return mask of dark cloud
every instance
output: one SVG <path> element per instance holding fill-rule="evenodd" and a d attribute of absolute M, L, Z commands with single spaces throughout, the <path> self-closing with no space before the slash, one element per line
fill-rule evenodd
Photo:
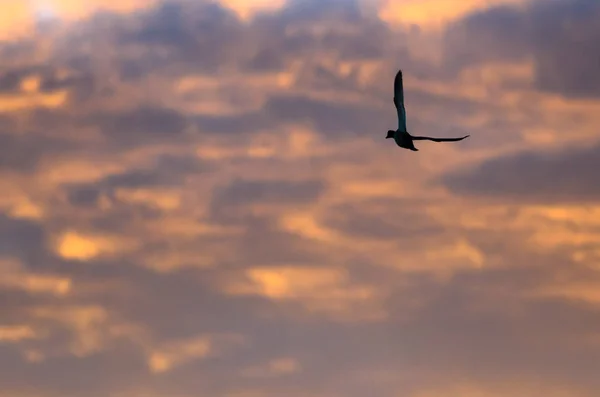
<path fill-rule="evenodd" d="M 172 155 L 162 155 L 157 158 L 152 167 L 144 169 L 133 170 L 123 173 L 110 175 L 97 184 L 108 188 L 125 187 L 172 186 L 180 186 L 185 177 L 192 174 L 197 174 L 209 170 L 208 166 L 196 157 L 185 155 L 178 156 Z"/>
<path fill-rule="evenodd" d="M 264 110 L 270 117 L 281 122 L 305 122 L 323 135 L 333 138 L 342 136 L 370 134 L 374 131 L 384 131 L 387 127 L 384 115 L 390 115 L 385 110 L 374 107 L 369 107 L 364 104 L 338 104 L 328 101 L 320 100 L 298 95 L 280 95 L 269 98 Z"/>
<path fill-rule="evenodd" d="M 218 115 L 211 115 L 193 116 L 192 119 L 198 128 L 199 132 L 203 134 L 228 134 L 233 135 L 246 134 L 250 134 L 270 129 L 277 128 L 277 123 L 270 119 L 261 111 L 249 112 L 240 114 L 220 116 Z"/>
<path fill-rule="evenodd" d="M 61 90 L 67 90 L 70 95 L 70 100 L 73 102 L 82 101 L 93 97 L 96 92 L 96 82 L 92 72 L 74 74 L 63 77 L 54 72 L 43 75 L 40 85 L 40 91 L 46 93 L 50 93 Z"/>
<path fill-rule="evenodd" d="M 81 187 L 77 186 L 72 188 L 67 192 L 68 200 L 72 205 L 76 206 L 91 207 L 91 206 L 95 207 L 100 197 L 100 192 L 97 188 L 89 186 L 85 186 Z"/>
<path fill-rule="evenodd" d="M 401 199 L 394 200 L 390 199 L 377 199 L 375 200 L 368 200 L 355 204 L 344 204 L 335 206 L 329 209 L 322 220 L 326 225 L 356 238 L 365 238 L 381 240 L 392 240 L 408 244 L 413 244 L 424 236 L 430 236 L 443 232 L 443 228 L 423 213 L 423 209 L 421 205 L 413 200 Z M 394 217 L 387 216 L 393 212 Z"/>
<path fill-rule="evenodd" d="M 600 200 L 600 188 L 597 182 L 596 170 L 600 167 L 600 146 L 596 145 L 586 148 L 565 150 L 558 152 L 536 152 L 530 151 L 488 160 L 476 168 L 461 170 L 447 175 L 442 178 L 442 182 L 455 193 L 462 194 L 484 196 L 501 200 L 509 198 L 539 202 L 592 202 Z"/>
<path fill-rule="evenodd" d="M 218 198 L 223 196 L 217 193 L 211 204 L 208 220 L 224 225 L 233 225 L 243 228 L 243 233 L 235 237 L 231 237 L 228 243 L 234 252 L 244 253 L 242 257 L 234 261 L 228 260 L 223 261 L 222 266 L 240 269 L 244 269 L 254 266 L 278 266 L 283 263 L 290 264 L 322 263 L 326 256 L 324 248 L 314 244 L 310 240 L 290 231 L 282 230 L 276 215 L 284 211 L 280 202 L 271 201 L 271 205 L 279 205 L 280 211 L 274 208 L 267 214 L 257 215 L 253 213 L 252 198 L 250 198 L 249 205 L 244 205 L 244 196 L 227 199 L 223 202 Z M 313 201 L 310 197 L 317 197 L 320 188 L 310 187 L 301 193 L 301 197 L 295 197 L 285 192 L 272 191 L 268 194 L 273 201 L 273 193 L 278 194 L 287 206 L 291 205 L 296 207 L 309 204 Z M 219 238 L 213 240 L 207 239 L 202 243 L 214 247 L 219 246 Z M 270 205 L 268 201 L 259 203 Z"/>
<path fill-rule="evenodd" d="M 69 102 L 77 104 L 77 102 L 91 98 L 96 92 L 96 83 L 88 63 L 87 68 L 74 68 L 64 75 L 59 72 L 59 68 L 60 62 L 52 63 L 38 64 L 34 57 L 32 56 L 29 63 L 25 62 L 19 67 L 12 66 L 0 71 L 0 91 L 9 94 L 20 94 L 23 90 L 22 84 L 29 78 L 34 78 L 39 79 L 39 85 L 37 89 L 44 94 L 50 94 L 59 91 L 66 91 L 69 95 Z"/>
<path fill-rule="evenodd" d="M 337 34 L 333 32 L 327 34 L 323 37 L 322 45 L 326 48 L 331 49 L 335 49 L 339 52 L 341 60 L 353 60 L 357 61 L 362 60 L 375 60 L 384 58 L 388 55 L 389 47 L 387 41 L 393 39 L 400 40 L 404 38 L 402 36 L 394 37 L 384 24 L 378 21 L 380 23 L 369 23 L 369 20 L 363 20 L 360 25 L 360 29 L 356 29 L 352 34 Z"/>
<path fill-rule="evenodd" d="M 324 190 L 325 187 L 323 182 L 316 180 L 296 182 L 283 180 L 267 181 L 241 180 L 234 180 L 230 184 L 216 192 L 213 199 L 216 204 L 229 206 L 236 205 L 263 203 L 268 204 L 291 204 L 311 202 L 317 199 Z"/>
<path fill-rule="evenodd" d="M 28 77 L 35 74 L 35 67 L 26 67 L 24 68 L 14 69 L 5 71 L 0 73 L 0 92 L 16 92 L 20 91 L 20 87 L 22 82 Z"/>
<path fill-rule="evenodd" d="M 139 204 L 132 209 L 132 205 L 124 205 L 115 195 L 115 191 L 120 188 L 126 188 L 131 189 L 153 187 L 177 187 L 184 183 L 187 177 L 204 173 L 210 170 L 211 166 L 192 155 L 183 154 L 179 155 L 170 155 L 166 154 L 157 157 L 152 164 L 144 168 L 133 169 L 120 173 L 110 174 L 94 183 L 86 183 L 66 184 L 61 187 L 65 191 L 68 202 L 71 206 L 91 209 L 98 208 L 100 198 L 104 197 L 111 200 L 114 206 L 111 211 L 113 215 L 106 213 L 102 214 L 102 219 L 97 219 L 96 226 L 102 229 L 107 228 L 113 230 L 117 228 L 120 222 L 131 217 L 140 216 L 152 218 L 161 213 Z M 105 227 L 101 227 L 103 223 Z"/>
<path fill-rule="evenodd" d="M 360 2 L 356 0 L 326 0 L 322 1 L 316 0 L 288 0 L 285 7 L 280 13 L 281 18 L 287 22 L 298 23 L 339 22 L 358 23 L 363 21 L 365 16 L 361 11 Z"/>
<path fill-rule="evenodd" d="M 165 2 L 145 13 L 141 16 L 142 22 L 138 30 L 122 39 L 124 41 L 131 40 L 152 45 L 160 45 L 185 46 L 191 44 L 189 40 L 193 39 L 183 23 L 185 16 L 185 10 L 183 5 L 172 2 Z M 217 5 L 211 7 L 205 7 L 205 11 L 213 10 L 214 13 L 224 11 Z M 214 23 L 218 25 L 218 19 Z"/>
<path fill-rule="evenodd" d="M 97 298 L 107 307 L 128 319 L 149 329 L 156 341 L 166 341 L 176 339 L 184 339 L 203 334 L 237 332 L 244 333 L 247 328 L 267 327 L 263 319 L 257 318 L 254 314 L 258 310 L 264 309 L 276 312 L 276 308 L 266 299 L 249 297 L 228 297 L 219 292 L 215 285 L 227 269 L 205 269 L 189 268 L 166 274 L 161 274 L 139 267 L 129 267 L 122 269 L 114 266 L 94 269 L 78 279 L 83 282 L 103 279 L 107 281 L 114 280 L 124 281 L 129 289 L 126 295 L 127 302 L 123 301 L 123 296 L 115 297 L 107 293 Z M 187 316 L 189 312 L 203 313 L 199 316 Z M 272 319 L 271 324 L 278 320 Z"/>
<path fill-rule="evenodd" d="M 31 60 L 36 53 L 38 48 L 38 41 L 36 37 L 29 37 L 27 38 L 23 38 L 12 40 L 7 40 L 0 42 L 0 56 L 4 59 L 9 59 L 13 61 L 24 60 Z M 28 62 L 31 66 L 34 62 Z"/>
<path fill-rule="evenodd" d="M 101 127 L 103 131 L 112 136 L 126 135 L 129 133 L 146 133 L 150 135 L 162 135 L 171 136 L 180 133 L 186 127 L 185 117 L 175 110 L 171 109 L 147 106 L 134 109 L 134 110 L 111 114 L 102 114 L 92 118 L 93 124 Z"/>
<path fill-rule="evenodd" d="M 554 9 L 541 8 L 534 16 L 541 26 L 535 44 L 537 56 L 536 69 L 536 84 L 541 89 L 573 96 L 600 96 L 600 48 L 597 44 L 600 40 L 600 3 L 592 0 L 574 0 L 560 4 Z"/>
<path fill-rule="evenodd" d="M 522 59 L 528 54 L 531 44 L 531 31 L 533 27 L 529 26 L 527 15 L 512 7 L 503 5 L 476 12 L 449 26 L 444 37 L 444 50 L 445 66 L 454 72 L 469 64 L 491 61 L 516 60 Z"/>
<path fill-rule="evenodd" d="M 232 267 L 241 268 L 248 268 L 254 266 L 280 266 L 284 264 L 312 264 L 317 267 L 326 260 L 326 253 L 324 248 L 313 244 L 311 240 L 291 232 L 282 230 L 273 220 L 256 217 L 245 217 L 244 224 L 246 229 L 244 234 L 240 237 L 235 245 L 239 251 L 247 253 Z"/>
<path fill-rule="evenodd" d="M 243 30 L 241 22 L 233 12 L 216 3 L 200 2 L 193 4 L 177 2 L 165 2 L 139 14 L 138 24 L 132 26 L 126 23 L 122 24 L 115 44 L 125 49 L 132 45 L 141 46 L 149 51 L 138 62 L 125 60 L 124 67 L 125 76 L 134 77 L 139 73 L 146 71 L 164 69 L 176 61 L 194 65 L 194 70 L 200 70 L 206 73 L 214 72 L 231 59 L 237 59 L 235 48 L 239 45 L 243 35 Z M 156 51 L 161 48 L 169 51 L 169 58 L 159 55 Z"/>
<path fill-rule="evenodd" d="M 102 111 L 86 116 L 84 121 L 85 125 L 99 128 L 111 143 L 118 143 L 125 146 L 163 142 L 167 142 L 173 138 L 182 139 L 184 131 L 189 124 L 187 117 L 177 110 L 149 105 L 143 105 L 130 110 L 110 112 Z"/>
<path fill-rule="evenodd" d="M 0 253 L 6 256 L 11 257 L 11 256 L 25 258 L 31 256 L 35 256 L 36 251 L 43 247 L 45 242 L 45 234 L 43 228 L 38 224 L 34 222 L 26 220 L 12 218 L 6 215 L 0 215 Z"/>
<path fill-rule="evenodd" d="M 127 80 L 134 79 L 154 71 L 180 69 L 200 71 L 204 73 L 215 73 L 225 67 L 241 69 L 247 72 L 261 72 L 285 69 L 291 60 L 318 60 L 325 54 L 343 61 L 372 60 L 395 56 L 401 48 L 401 59 L 407 61 L 406 36 L 402 33 L 393 33 L 386 24 L 375 17 L 362 12 L 357 1 L 328 0 L 321 2 L 289 2 L 279 14 L 260 14 L 248 23 L 242 22 L 235 13 L 218 4 L 207 2 L 190 3 L 170 1 L 138 14 L 135 25 L 115 19 L 115 45 L 122 49 L 124 56 L 118 60 L 121 77 Z M 142 56 L 134 59 L 126 54 L 133 48 L 143 48 Z M 316 24 L 327 26 L 322 35 L 315 34 L 312 30 Z M 165 50 L 169 52 L 168 59 L 164 55 Z"/>
<path fill-rule="evenodd" d="M 236 179 L 226 185 L 216 188 L 212 195 L 210 206 L 210 219 L 219 222 L 231 222 L 236 223 L 240 222 L 249 228 L 244 238 L 254 239 L 253 235 L 264 239 L 266 234 L 275 236 L 278 232 L 283 240 L 296 239 L 277 228 L 274 223 L 274 218 L 278 215 L 279 211 L 291 205 L 297 207 L 312 204 L 325 192 L 327 185 L 322 181 L 318 180 L 296 181 L 287 181 L 283 179 L 267 181 Z M 257 217 L 252 215 L 252 209 L 257 205 L 273 207 L 272 216 Z M 266 239 L 268 244 L 272 243 L 271 239 Z"/>
<path fill-rule="evenodd" d="M 540 89 L 569 96 L 600 96 L 600 48 L 596 44 L 600 39 L 600 3 L 594 0 L 561 0 L 552 2 L 536 1 L 522 8 L 500 6 L 477 12 L 468 16 L 451 26 L 446 32 L 444 56 L 446 67 L 455 71 L 474 63 L 489 61 L 524 60 L 532 56 L 535 64 L 535 86 Z"/>
<path fill-rule="evenodd" d="M 47 137 L 37 133 L 26 133 L 0 132 L 0 169 L 7 171 L 27 172 L 35 170 L 43 160 L 52 158 L 76 148 L 73 142 L 64 139 L 52 137 Z"/>
<path fill-rule="evenodd" d="M 262 48 L 257 50 L 256 54 L 252 55 L 246 63 L 245 68 L 248 72 L 271 72 L 284 69 L 286 65 L 286 61 L 282 55 L 275 48 Z"/>
<path fill-rule="evenodd" d="M 414 322 L 407 326 L 398 328 L 404 339 L 404 354 L 408 357 L 419 357 L 421 363 L 427 367 L 448 370 L 460 368 L 460 372 L 492 383 L 505 381 L 512 378 L 544 379 L 550 372 L 555 383 L 572 386 L 579 385 L 588 390 L 598 387 L 598 381 L 589 375 L 598 368 L 599 349 L 561 343 L 567 338 L 588 339 L 600 325 L 593 317 L 597 310 L 582 305 L 550 300 L 534 302 L 519 302 L 526 314 L 515 319 L 514 315 L 502 310 L 501 299 L 493 300 L 497 303 L 475 304 L 486 298 L 479 291 L 487 286 L 474 276 L 468 281 L 458 280 L 447 287 L 437 291 L 436 298 L 417 314 Z M 422 355 L 426 346 L 437 354 Z M 479 287 L 474 295 L 468 284 Z M 515 362 L 515 356 L 522 357 Z"/>
<path fill-rule="evenodd" d="M 390 50 L 397 47 L 389 45 L 389 40 L 394 39 L 396 45 L 407 38 L 402 34 L 393 34 L 387 25 L 373 15 L 369 15 L 362 11 L 359 2 L 354 0 L 299 1 L 293 0 L 288 2 L 283 11 L 274 17 L 284 24 L 299 27 L 298 32 L 306 34 L 301 28 L 323 24 L 329 27 L 321 36 L 310 35 L 313 44 L 311 54 L 316 55 L 321 50 L 327 51 L 329 55 L 337 54 L 342 60 L 364 60 L 384 58 Z M 283 52 L 287 52 L 283 46 Z"/>
<path fill-rule="evenodd" d="M 98 397 L 135 387 L 140 379 L 145 378 L 147 383 L 153 381 L 147 374 L 146 366 L 140 354 L 127 346 L 120 346 L 120 349 L 115 349 L 86 357 L 62 357 L 52 358 L 40 363 L 28 363 L 19 355 L 15 349 L 7 354 L 2 354 L 0 379 L 3 389 L 16 395 L 29 393 L 33 391 L 49 396 L 75 396 L 83 394 Z"/>

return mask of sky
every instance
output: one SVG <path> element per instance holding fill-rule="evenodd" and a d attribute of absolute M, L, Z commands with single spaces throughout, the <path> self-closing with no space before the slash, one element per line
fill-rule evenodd
<path fill-rule="evenodd" d="M 598 397 L 600 382 L 600 187 L 596 173 L 600 165 L 600 3 L 596 0 L 247 0 L 3 0 L 0 28 L 0 397 Z M 409 132 L 418 135 L 471 137 L 458 143 L 417 142 L 418 153 L 399 148 L 384 136 L 398 125 L 393 104 L 393 77 L 402 67 Z"/>

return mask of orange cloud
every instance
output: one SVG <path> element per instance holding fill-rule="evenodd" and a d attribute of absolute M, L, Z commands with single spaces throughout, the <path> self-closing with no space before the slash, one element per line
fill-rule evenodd
<path fill-rule="evenodd" d="M 247 20 L 259 12 L 273 12 L 282 8 L 285 4 L 285 0 L 254 0 L 250 1 L 242 0 L 220 0 L 220 3 L 236 12 L 242 19 Z"/>
<path fill-rule="evenodd" d="M 94 12 L 103 11 L 108 11 L 122 13 L 128 13 L 143 8 L 151 7 L 157 2 L 154 0 L 147 1 L 141 0 L 94 0 L 82 2 L 75 0 L 31 0 L 31 6 L 34 12 L 41 9 L 51 11 L 60 17 L 71 19 L 78 19 L 89 16 Z"/>
<path fill-rule="evenodd" d="M 70 293 L 72 288 L 72 280 L 68 277 L 63 277 L 55 275 L 39 274 L 26 270 L 17 260 L 0 260 L 0 270 L 4 276 L 0 280 L 0 287 L 19 289 L 27 292 L 31 294 L 48 294 L 58 296 L 64 296 Z"/>
<path fill-rule="evenodd" d="M 504 4 L 519 5 L 526 3 L 528 0 L 466 0 L 459 2 L 452 0 L 383 0 L 379 8 L 379 17 L 386 22 L 393 24 L 399 23 L 420 25 L 427 28 L 436 27 L 440 27 L 444 24 L 460 17 L 470 12 L 486 9 L 491 6 Z"/>
<path fill-rule="evenodd" d="M 52 305 L 48 304 L 34 307 L 29 310 L 32 323 L 36 324 L 36 328 L 43 330 L 47 335 L 51 336 L 58 332 L 65 330 L 70 331 L 70 336 L 65 345 L 57 344 L 41 349 L 39 356 L 55 356 L 72 355 L 76 357 L 87 357 L 106 349 L 111 342 L 120 339 L 128 340 L 134 344 L 143 346 L 146 341 L 145 330 L 136 324 L 118 318 L 118 315 L 102 306 L 93 304 L 89 305 Z"/>
<path fill-rule="evenodd" d="M 383 308 L 379 306 L 382 291 L 378 291 L 374 288 L 364 285 L 353 285 L 348 279 L 348 275 L 343 269 L 330 267 L 316 268 L 293 266 L 281 266 L 249 269 L 245 275 L 247 279 L 241 279 L 231 280 L 225 287 L 227 293 L 234 295 L 260 295 L 276 301 L 298 303 L 311 312 L 318 314 L 324 314 L 343 321 L 375 321 L 382 320 L 386 315 Z"/>
<path fill-rule="evenodd" d="M 65 104 L 67 97 L 67 91 L 58 91 L 54 93 L 47 94 L 43 94 L 36 91 L 34 83 L 36 80 L 29 80 L 25 82 L 24 89 L 25 93 L 20 95 L 0 95 L 0 106 L 3 112 L 10 112 L 39 107 L 53 109 L 61 107 Z"/>
<path fill-rule="evenodd" d="M 68 0 L 4 0 L 2 6 L 4 11 L 0 17 L 0 38 L 7 39 L 19 36 L 34 34 L 36 25 L 39 21 L 56 18 L 68 21 L 79 20 L 89 16 L 100 10 L 123 13 L 131 12 L 137 9 L 148 7 L 155 3 L 155 0 L 90 0 L 86 1 Z"/>
<path fill-rule="evenodd" d="M 72 231 L 67 231 L 58 237 L 55 249 L 58 254 L 64 258 L 85 261 L 90 260 L 100 256 L 117 254 L 135 248 L 136 243 L 128 239 L 121 237 L 85 234 Z"/>
<path fill-rule="evenodd" d="M 151 348 L 147 363 L 150 371 L 156 374 L 165 373 L 190 362 L 220 355 L 244 342 L 244 338 L 239 335 L 200 335 L 200 336 L 168 342 L 157 348 Z"/>
<path fill-rule="evenodd" d="M 152 353 L 147 361 L 151 371 L 155 373 L 159 373 L 166 372 L 177 366 L 184 364 L 189 361 L 204 358 L 208 356 L 211 350 L 210 338 L 202 337 L 192 339 L 171 344 L 163 348 Z"/>
<path fill-rule="evenodd" d="M 17 342 L 26 339 L 31 339 L 36 337 L 36 333 L 31 327 L 23 325 L 18 326 L 0 326 L 0 343 L 5 342 Z"/>

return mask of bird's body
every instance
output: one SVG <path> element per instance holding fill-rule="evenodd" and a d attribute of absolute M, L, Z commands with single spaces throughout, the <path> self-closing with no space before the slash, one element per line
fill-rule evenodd
<path fill-rule="evenodd" d="M 396 130 L 398 131 L 394 131 L 393 139 L 399 147 L 415 151 L 419 151 L 418 150 L 414 145 L 412 137 L 407 133 L 409 132 L 404 131 Z"/>
<path fill-rule="evenodd" d="M 457 138 L 439 138 L 427 137 L 413 136 L 408 133 L 406 123 L 406 112 L 404 102 L 403 79 L 402 72 L 400 69 L 396 75 L 394 81 L 394 96 L 393 100 L 397 111 L 398 119 L 398 126 L 397 130 L 389 130 L 385 139 L 393 138 L 396 144 L 400 147 L 414 151 L 419 151 L 414 145 L 414 140 L 430 140 L 435 142 L 460 141 L 470 136 L 468 135 Z"/>

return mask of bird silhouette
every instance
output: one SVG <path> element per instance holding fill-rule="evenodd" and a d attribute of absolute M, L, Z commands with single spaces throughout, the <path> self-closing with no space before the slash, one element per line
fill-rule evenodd
<path fill-rule="evenodd" d="M 397 145 L 400 147 L 414 151 L 419 151 L 414 145 L 413 141 L 418 140 L 428 140 L 436 142 L 451 142 L 460 141 L 470 136 L 468 135 L 457 138 L 438 138 L 422 136 L 413 136 L 408 133 L 406 123 L 406 112 L 404 102 L 403 77 L 402 70 L 399 70 L 396 75 L 394 81 L 394 96 L 393 100 L 397 111 L 398 119 L 398 128 L 396 131 L 392 130 L 388 130 L 386 139 L 393 138 Z"/>

